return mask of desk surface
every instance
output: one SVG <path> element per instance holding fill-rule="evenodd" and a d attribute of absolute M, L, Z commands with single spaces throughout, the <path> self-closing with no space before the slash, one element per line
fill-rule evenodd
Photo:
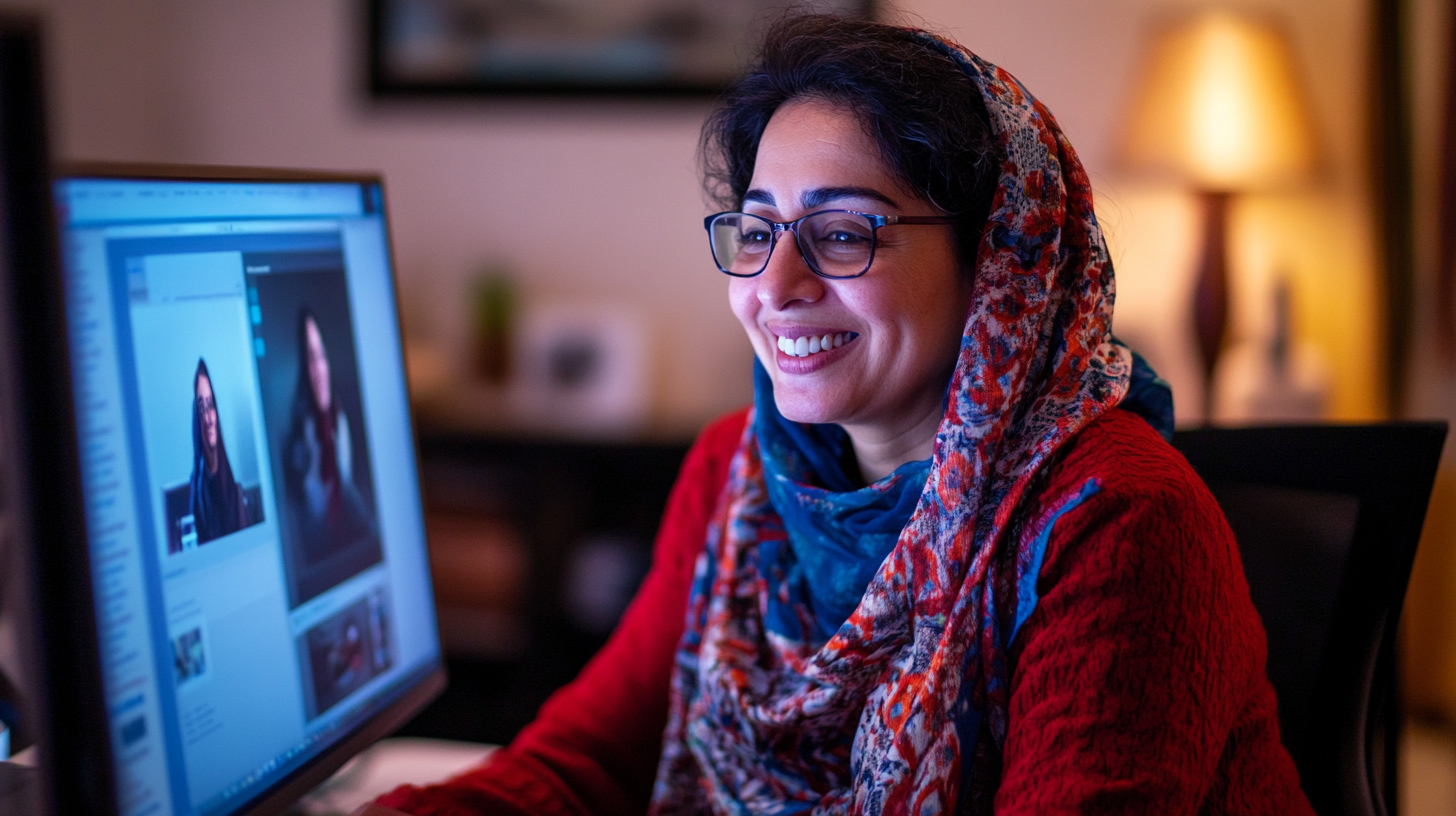
<path fill-rule="evenodd" d="M 316 816 L 347 813 L 400 785 L 436 782 L 459 773 L 484 760 L 495 750 L 496 746 L 473 743 L 421 738 L 394 738 L 383 740 L 353 759 L 328 780 L 299 802 L 296 812 Z"/>

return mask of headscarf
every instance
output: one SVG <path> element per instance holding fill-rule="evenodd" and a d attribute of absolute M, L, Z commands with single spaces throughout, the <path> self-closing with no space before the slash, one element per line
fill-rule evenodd
<path fill-rule="evenodd" d="M 765 466 L 767 451 L 755 408 L 734 457 L 697 566 L 672 681 L 668 723 L 652 804 L 654 813 L 989 813 L 1007 732 L 1009 649 L 1014 633 L 1036 602 L 1035 583 L 1049 527 L 1059 513 L 1097 489 L 1095 482 L 1048 503 L 1029 503 L 1039 470 L 1063 443 L 1122 400 L 1129 387 L 1133 355 L 1112 340 L 1113 270 L 1098 226 L 1088 177 L 1052 116 L 1013 76 L 953 44 L 922 32 L 925 43 L 959 63 L 981 92 L 1003 155 L 996 192 L 977 255 L 972 302 L 928 470 L 915 509 L 844 622 L 825 641 L 806 593 Z"/>
<path fill-rule="evenodd" d="M 214 390 L 214 401 L 218 400 L 216 390 L 204 361 L 200 358 L 195 374 L 192 419 L 193 469 L 190 481 L 189 512 L 193 517 L 199 544 L 237 531 L 247 525 L 247 512 L 242 490 L 234 478 L 226 448 L 219 413 L 217 445 L 217 471 L 209 472 L 201 426 L 202 407 L 196 395 L 196 383 L 205 377 Z"/>

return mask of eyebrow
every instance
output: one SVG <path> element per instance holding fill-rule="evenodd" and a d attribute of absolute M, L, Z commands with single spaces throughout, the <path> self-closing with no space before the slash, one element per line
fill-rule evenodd
<path fill-rule="evenodd" d="M 835 200 L 847 198 L 859 198 L 876 200 L 898 210 L 899 204 L 894 199 L 872 188 L 851 186 L 817 188 L 806 192 L 801 197 L 801 206 L 806 209 L 813 209 Z M 770 192 L 756 188 L 745 192 L 743 199 L 744 203 L 752 202 L 773 206 L 777 204 L 775 198 Z"/>

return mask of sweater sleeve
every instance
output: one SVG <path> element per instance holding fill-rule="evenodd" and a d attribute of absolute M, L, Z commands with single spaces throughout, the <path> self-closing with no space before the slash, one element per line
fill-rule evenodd
<path fill-rule="evenodd" d="M 1292 762 L 1279 741 L 1273 691 L 1265 675 L 1266 636 L 1249 596 L 1234 538 L 1213 498 L 1183 460 L 1164 445 L 1095 445 L 1071 456 L 1081 460 L 1067 469 L 1081 479 L 1092 473 L 1106 478 L 1100 492 L 1056 521 L 1038 582 L 1039 602 L 1013 645 L 1008 731 L 994 810 L 998 814 L 1194 814 L 1210 804 L 1212 812 L 1311 814 Z M 1051 500 L 1077 486 L 1073 482 L 1047 492 Z"/>
<path fill-rule="evenodd" d="M 425 787 L 404 786 L 380 798 L 378 803 L 420 816 L 464 816 L 468 814 L 577 814 L 640 813 L 645 811 L 653 784 L 666 720 L 673 657 L 684 626 L 685 607 L 694 565 L 747 416 L 742 410 L 721 419 L 706 428 L 688 454 L 670 496 L 656 542 L 652 568 L 609 641 L 574 680 L 546 701 L 534 722 L 484 764 L 446 782 Z"/>

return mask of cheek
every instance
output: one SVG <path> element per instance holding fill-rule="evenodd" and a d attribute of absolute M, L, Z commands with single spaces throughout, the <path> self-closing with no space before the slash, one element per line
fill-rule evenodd
<path fill-rule="evenodd" d="M 748 278 L 744 279 L 733 279 L 729 285 L 728 296 L 730 308 L 757 350 L 761 339 L 761 333 L 757 324 L 759 302 L 757 296 L 757 278 Z"/>

